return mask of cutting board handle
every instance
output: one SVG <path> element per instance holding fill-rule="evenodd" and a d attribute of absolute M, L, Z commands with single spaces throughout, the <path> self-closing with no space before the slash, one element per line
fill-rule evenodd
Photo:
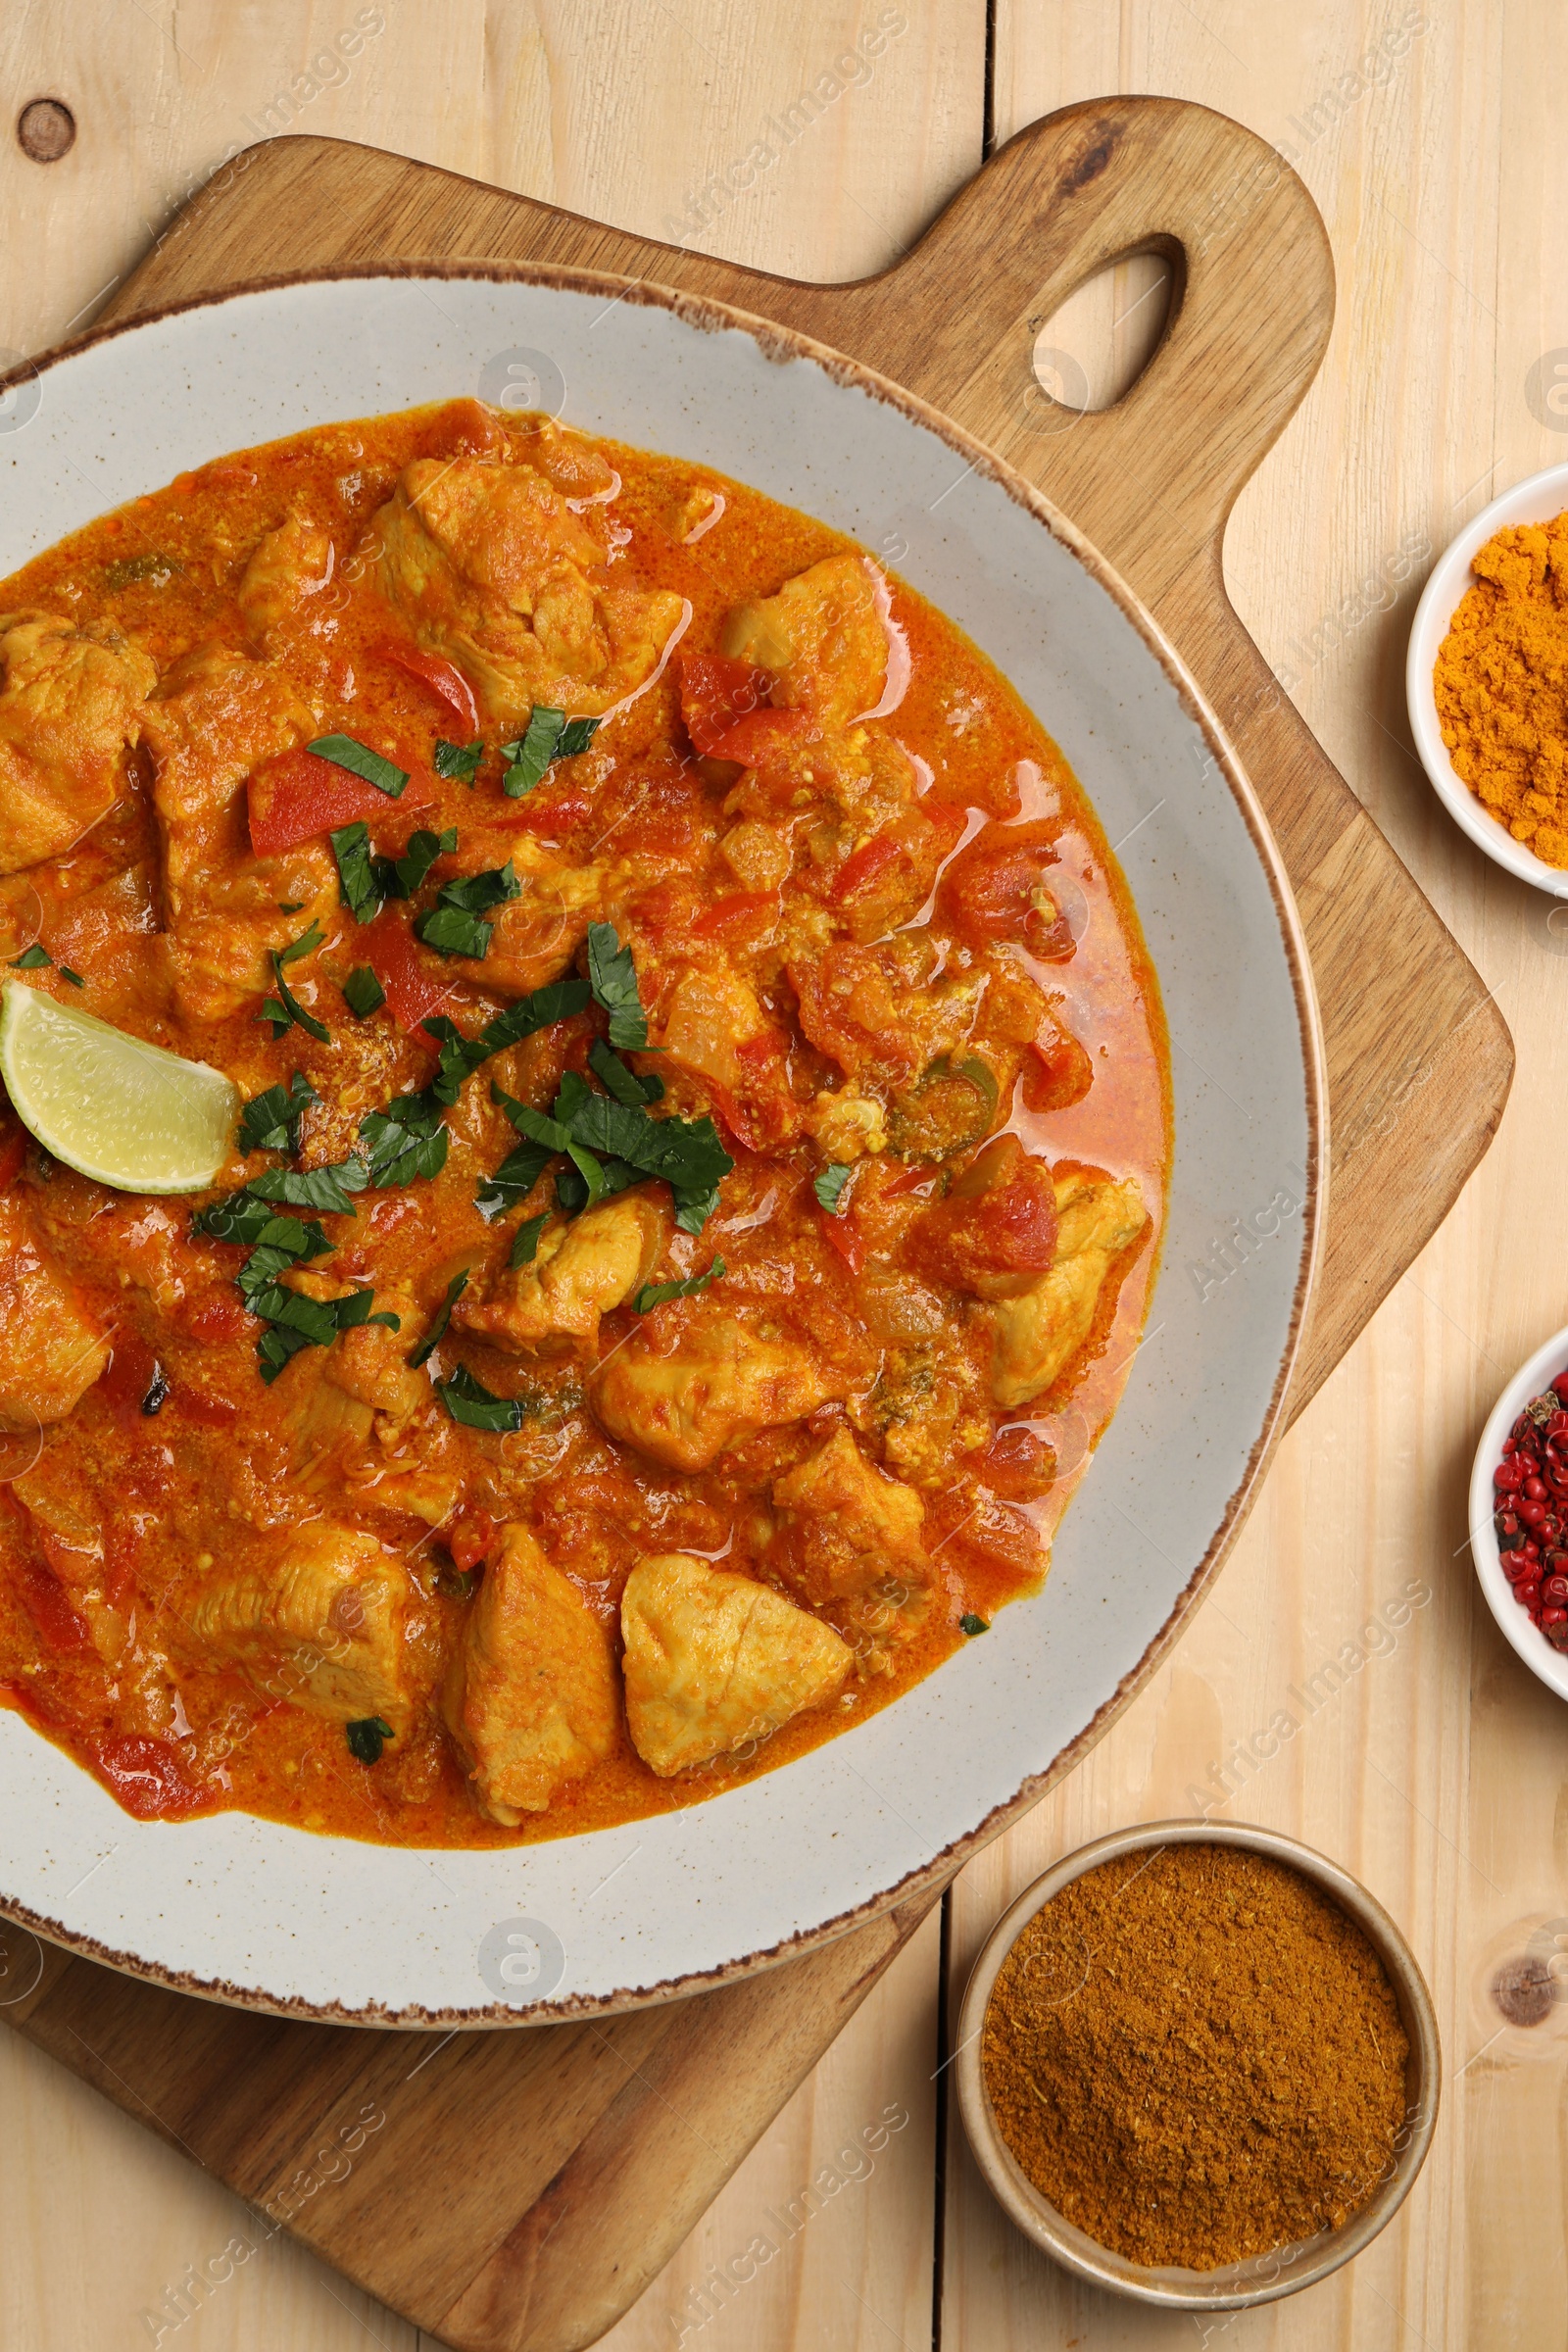
<path fill-rule="evenodd" d="M 1279 152 L 1241 124 L 1208 109 L 1165 98 L 1125 96 L 1070 107 L 1017 133 L 940 217 L 899 270 L 899 303 L 887 302 L 885 277 L 834 289 L 811 289 L 814 332 L 823 333 L 823 305 L 841 316 L 843 345 L 960 418 L 1075 518 L 1154 604 L 1163 576 L 1206 541 L 1216 556 L 1232 502 L 1305 392 L 1326 349 L 1334 312 L 1334 269 L 1326 232 L 1308 191 Z M 1036 338 L 1063 303 L 1101 270 L 1133 253 L 1160 253 L 1174 272 L 1166 327 L 1147 367 L 1120 399 L 1101 413 L 1074 414 L 1041 393 L 1032 367 Z M 768 309 L 788 314 L 790 287 L 769 287 Z"/>

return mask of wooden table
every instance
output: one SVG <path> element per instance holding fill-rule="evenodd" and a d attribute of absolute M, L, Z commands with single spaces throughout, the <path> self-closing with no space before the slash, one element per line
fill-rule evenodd
<path fill-rule="evenodd" d="M 1325 215 L 1340 270 L 1340 315 L 1326 369 L 1235 514 L 1227 550 L 1230 593 L 1298 706 L 1493 986 L 1516 1038 L 1520 1071 L 1498 1140 L 1451 1218 L 1288 1438 L 1243 1543 L 1185 1642 L 1074 1778 L 974 1863 L 661 2278 L 606 2342 L 624 2352 L 702 2342 L 705 2352 L 941 2345 L 949 2352 L 1157 2347 L 1190 2341 L 1194 2323 L 1140 2314 L 1074 2287 L 1013 2233 L 977 2183 L 937 2082 L 940 2012 L 997 1909 L 1056 1853 L 1117 1823 L 1211 1807 L 1297 1833 L 1359 1873 L 1402 1922 L 1437 1996 L 1449 2076 L 1433 2158 L 1397 2224 L 1348 2272 L 1296 2300 L 1211 2328 L 1245 2349 L 1557 2344 L 1568 2277 L 1561 2122 L 1568 2004 L 1533 2028 L 1508 2023 L 1490 1994 L 1494 1973 L 1546 1922 L 1568 1931 L 1568 1854 L 1557 1838 L 1565 1717 L 1506 1649 L 1475 1592 L 1464 1540 L 1467 1462 L 1484 1410 L 1518 1360 L 1568 1316 L 1561 1109 L 1568 1073 L 1568 919 L 1482 859 L 1442 814 L 1411 755 L 1402 710 L 1403 641 L 1424 564 L 1495 487 L 1568 454 L 1568 418 L 1547 400 L 1568 358 L 1568 296 L 1559 262 L 1568 49 L 1552 0 L 1446 0 L 1422 12 L 1338 0 L 928 0 L 741 11 L 716 0 L 386 0 L 367 9 L 280 0 L 243 15 L 218 0 L 77 0 L 74 11 L 12 11 L 0 24 L 10 115 L 41 95 L 70 105 L 79 135 L 60 161 L 0 153 L 0 341 L 25 352 L 79 326 L 225 151 L 288 128 L 368 140 L 737 261 L 830 279 L 889 260 L 977 166 L 987 144 L 1061 104 L 1118 88 L 1169 93 L 1222 108 L 1292 155 Z M 170 2292 L 243 2227 L 235 2201 L 14 2036 L 0 2036 L 0 2341 L 17 2352 L 352 2348 L 412 2345 L 413 2331 L 279 2240 L 177 2325 Z M 1087 292 L 1042 333 L 1102 391 L 1136 367 L 1161 309 L 1153 265 L 1131 265 Z M 808 91 L 816 116 L 738 191 L 721 177 Z M 800 2225 L 745 2287 L 702 2296 L 710 2268 L 790 2229 Z M 1267 1765 L 1245 1744 L 1284 1706 L 1301 1720 Z M 1341 1686 L 1313 1708 L 1290 1698 L 1333 1660 Z M 889 37 L 873 64 L 855 44 L 877 24 Z M 882 2118 L 892 2129 L 871 2160 L 860 2134 Z"/>

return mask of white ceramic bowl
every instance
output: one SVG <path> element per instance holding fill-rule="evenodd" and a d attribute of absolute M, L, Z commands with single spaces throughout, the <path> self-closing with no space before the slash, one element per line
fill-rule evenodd
<path fill-rule="evenodd" d="M 1568 507 L 1568 466 L 1567 462 L 1531 475 L 1486 506 L 1449 544 L 1432 571 L 1417 607 L 1406 653 L 1406 692 L 1409 719 L 1416 748 L 1431 783 L 1459 826 L 1491 858 L 1508 871 L 1555 897 L 1568 898 L 1568 871 L 1547 864 L 1510 835 L 1505 826 L 1490 813 L 1453 767 L 1441 733 L 1433 683 L 1434 664 L 1453 614 L 1473 581 L 1470 565 L 1475 553 L 1500 528 L 1549 521 Z"/>
<path fill-rule="evenodd" d="M 54 1939 L 185 1989 L 296 2014 L 407 2025 L 509 2024 L 665 1998 L 798 1954 L 947 1874 L 1087 1750 L 1174 1638 L 1232 1541 L 1275 1438 L 1315 1253 L 1324 1093 L 1312 993 L 1289 890 L 1256 804 L 1192 683 L 1149 617 L 1073 528 L 976 443 L 882 379 L 802 339 L 718 308 L 586 273 L 454 267 L 442 272 L 366 270 L 236 292 L 89 337 L 0 394 L 0 575 L 92 516 L 220 454 L 326 421 L 471 393 L 559 409 L 570 423 L 712 465 L 879 549 L 965 629 L 1041 714 L 1071 760 L 1123 861 L 1160 980 L 1173 1044 L 1176 1148 L 1160 1280 L 1119 1410 L 1061 1532 L 1049 1584 L 893 1705 L 799 1760 L 704 1804 L 580 1837 L 488 1852 L 424 1853 L 318 1837 L 234 1812 L 175 1825 L 140 1825 L 15 1713 L 0 1711 L 0 1908 Z"/>
<path fill-rule="evenodd" d="M 1502 1442 L 1530 1398 L 1542 1393 L 1558 1373 L 1568 1370 L 1568 1332 L 1565 1328 L 1535 1352 L 1502 1391 L 1485 1426 L 1473 1464 L 1469 1494 L 1470 1545 L 1478 1579 L 1489 1606 L 1509 1642 L 1532 1671 L 1561 1696 L 1568 1699 L 1568 1652 L 1558 1651 L 1533 1623 L 1526 1608 L 1517 1601 L 1503 1570 L 1494 1523 L 1494 1507 L 1493 1474 L 1500 1459 Z"/>

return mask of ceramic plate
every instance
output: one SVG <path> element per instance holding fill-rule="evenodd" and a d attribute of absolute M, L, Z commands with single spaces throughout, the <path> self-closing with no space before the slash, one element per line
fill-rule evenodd
<path fill-rule="evenodd" d="M 586 1836 L 498 1851 L 419 1852 L 327 1838 L 232 1812 L 180 1825 L 139 1824 L 14 1712 L 0 1712 L 0 1907 L 59 1941 L 180 1987 L 264 2007 L 368 2023 L 503 2024 L 665 1997 L 798 1953 L 943 1876 L 1082 1755 L 1154 1664 L 1231 1541 L 1275 1433 L 1313 1261 L 1324 1093 L 1314 1006 L 1290 891 L 1253 798 L 1189 678 L 1148 615 L 1072 527 L 960 431 L 866 369 L 742 315 L 578 272 L 360 273 L 243 290 L 91 336 L 25 374 L 0 404 L 0 574 L 93 516 L 220 454 L 324 422 L 462 395 L 558 411 L 569 423 L 719 468 L 860 540 L 956 619 L 1012 681 L 1064 749 L 1119 854 L 1160 980 L 1173 1047 L 1176 1152 L 1160 1278 L 1121 1405 L 1060 1534 L 1048 1585 L 888 1709 L 796 1761 L 706 1804 Z"/>

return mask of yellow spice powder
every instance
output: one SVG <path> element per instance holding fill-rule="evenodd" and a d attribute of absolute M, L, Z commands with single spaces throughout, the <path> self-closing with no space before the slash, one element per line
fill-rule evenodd
<path fill-rule="evenodd" d="M 1568 513 L 1548 522 L 1501 529 L 1472 559 L 1475 582 L 1457 609 L 1435 664 L 1434 689 L 1443 737 L 1455 771 L 1509 833 L 1548 864 L 1568 868 Z"/>

